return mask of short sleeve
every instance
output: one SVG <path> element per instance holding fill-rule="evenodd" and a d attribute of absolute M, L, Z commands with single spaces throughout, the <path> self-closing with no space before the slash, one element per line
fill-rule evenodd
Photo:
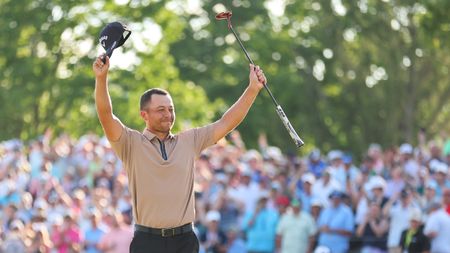
<path fill-rule="evenodd" d="M 437 218 L 436 220 L 436 214 L 430 216 L 425 225 L 424 232 L 425 235 L 427 235 L 434 232 L 438 232 L 439 230 L 439 222 Z"/>
<path fill-rule="evenodd" d="M 278 225 L 277 226 L 276 230 L 276 234 L 279 235 L 283 234 L 284 230 L 285 230 L 286 216 L 282 216 L 282 217 Z"/>
<path fill-rule="evenodd" d="M 308 225 L 309 231 L 308 235 L 311 236 L 315 235 L 317 232 L 317 227 L 313 219 L 309 214 L 308 216 Z"/>
<path fill-rule="evenodd" d="M 214 125 L 210 124 L 208 125 L 203 127 L 195 128 L 194 131 L 194 146 L 197 157 L 201 152 L 201 151 L 210 146 L 214 144 L 215 144 L 213 138 L 213 126 Z"/>
<path fill-rule="evenodd" d="M 345 230 L 352 232 L 354 231 L 354 216 L 351 210 L 350 209 L 346 209 L 346 213 L 347 219 L 346 217 L 344 226 Z"/>
<path fill-rule="evenodd" d="M 126 165 L 128 164 L 131 157 L 132 143 L 132 134 L 133 130 L 128 128 L 129 127 L 123 127 L 121 135 L 117 141 L 110 141 L 111 146 L 114 151 L 121 161 Z"/>

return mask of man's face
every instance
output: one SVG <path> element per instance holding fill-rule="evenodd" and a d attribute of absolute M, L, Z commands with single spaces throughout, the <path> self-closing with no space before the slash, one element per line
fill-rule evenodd
<path fill-rule="evenodd" d="M 141 117 L 146 121 L 148 129 L 152 131 L 167 133 L 171 130 L 175 121 L 175 111 L 172 99 L 169 95 L 165 95 L 153 94 L 150 101 L 146 106 L 141 112 Z"/>

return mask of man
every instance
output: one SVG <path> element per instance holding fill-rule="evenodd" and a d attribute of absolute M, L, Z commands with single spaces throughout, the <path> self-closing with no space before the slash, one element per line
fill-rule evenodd
<path fill-rule="evenodd" d="M 420 208 L 413 202 L 413 197 L 411 192 L 407 189 L 403 189 L 400 194 L 400 201 L 397 201 L 395 197 L 390 200 L 385 206 L 383 210 L 384 215 L 390 218 L 390 222 L 387 246 L 388 244 L 389 253 L 401 253 L 400 243 L 401 235 L 402 231 L 408 228 L 411 215 L 415 210 Z"/>
<path fill-rule="evenodd" d="M 123 214 L 115 210 L 110 210 L 106 216 L 106 220 L 109 227 L 109 231 L 104 234 L 101 238 L 98 244 L 98 248 L 100 249 L 100 252 L 111 253 L 121 253 L 129 251 L 129 246 L 133 236 L 133 232 L 130 226 L 126 225 L 123 220 Z"/>
<path fill-rule="evenodd" d="M 450 248 L 450 214 L 447 213 L 445 209 L 446 206 L 450 205 L 450 188 L 446 188 L 443 193 L 443 202 L 444 206 L 441 208 L 432 212 L 429 216 L 426 222 L 424 230 L 425 235 L 431 239 L 431 253 L 444 253 L 449 252 Z"/>
<path fill-rule="evenodd" d="M 316 232 L 316 226 L 314 221 L 310 214 L 305 211 L 302 211 L 300 201 L 293 199 L 291 203 L 292 212 L 288 212 L 282 215 L 281 219 L 277 227 L 277 237 L 276 239 L 277 247 L 281 247 L 281 253 L 302 253 L 311 252 L 313 248 L 314 242 L 314 236 Z"/>
<path fill-rule="evenodd" d="M 335 191 L 330 194 L 331 205 L 323 210 L 318 221 L 318 227 L 320 232 L 318 244 L 320 246 L 325 246 L 333 250 L 333 253 L 346 253 L 349 249 L 349 242 L 354 230 L 354 216 L 351 209 L 346 205 L 341 202 L 345 194 L 339 191 Z"/>
<path fill-rule="evenodd" d="M 249 85 L 237 102 L 217 121 L 207 126 L 188 130 L 175 135 L 171 133 L 175 118 L 175 108 L 170 94 L 166 91 L 159 89 L 150 89 L 141 96 L 140 103 L 140 115 L 146 125 L 145 130 L 141 133 L 127 127 L 114 115 L 108 89 L 107 73 L 109 68 L 109 57 L 100 55 L 93 63 L 93 68 L 96 78 L 95 100 L 97 112 L 104 131 L 114 150 L 123 163 L 129 179 L 129 188 L 132 196 L 135 227 L 135 235 L 130 246 L 131 253 L 148 252 L 151 248 L 152 252 L 198 252 L 198 240 L 192 230 L 192 223 L 194 219 L 194 192 L 193 188 L 194 170 L 194 162 L 202 150 L 215 143 L 236 127 L 245 117 L 266 80 L 262 70 L 257 66 L 250 65 Z M 101 62 L 103 56 L 106 63 Z"/>
<path fill-rule="evenodd" d="M 272 209 L 267 208 L 267 204 L 268 198 L 264 196 L 258 200 L 255 209 L 245 215 L 242 222 L 243 223 L 242 228 L 246 235 L 247 241 L 246 245 L 248 253 L 271 253 L 275 250 L 275 246 L 276 228 L 278 220 L 278 212 Z"/>

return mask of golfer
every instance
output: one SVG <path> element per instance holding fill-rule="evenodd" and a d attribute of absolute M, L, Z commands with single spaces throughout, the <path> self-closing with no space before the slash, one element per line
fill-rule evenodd
<path fill-rule="evenodd" d="M 258 66 L 250 65 L 249 84 L 241 96 L 225 113 L 219 120 L 209 125 L 184 131 L 175 135 L 171 132 L 175 119 L 175 106 L 169 93 L 163 89 L 153 88 L 145 91 L 140 98 L 140 115 L 145 123 L 145 129 L 141 132 L 126 127 L 114 114 L 108 88 L 107 76 L 109 67 L 109 57 L 103 63 L 100 56 L 93 62 L 93 69 L 96 78 L 95 91 L 95 99 L 98 116 L 105 133 L 115 152 L 122 161 L 127 173 L 129 181 L 129 189 L 132 195 L 133 214 L 135 225 L 135 233 L 130 246 L 130 252 L 135 253 L 159 252 L 164 253 L 187 253 L 198 252 L 199 247 L 198 240 L 193 232 L 194 210 L 194 162 L 202 150 L 218 141 L 241 123 L 266 80 L 264 73 Z"/>

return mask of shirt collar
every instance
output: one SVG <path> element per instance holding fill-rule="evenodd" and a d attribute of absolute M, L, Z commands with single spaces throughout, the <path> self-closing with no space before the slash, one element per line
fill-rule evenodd
<path fill-rule="evenodd" d="M 144 128 L 143 134 L 147 139 L 151 141 L 155 138 L 157 138 L 157 136 L 149 130 L 146 128 L 145 130 Z M 174 135 L 170 132 L 168 136 L 167 135 L 166 140 L 171 139 L 175 138 L 174 137 Z"/>

